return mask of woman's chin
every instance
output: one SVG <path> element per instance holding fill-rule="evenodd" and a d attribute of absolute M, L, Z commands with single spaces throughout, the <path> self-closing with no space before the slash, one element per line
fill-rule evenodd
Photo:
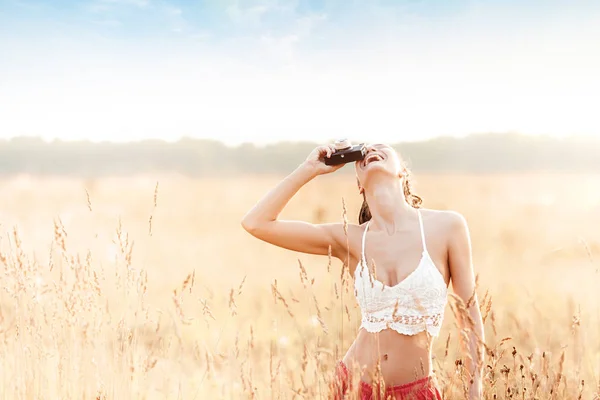
<path fill-rule="evenodd" d="M 376 176 L 380 177 L 387 176 L 395 178 L 399 176 L 385 167 L 387 166 L 384 164 L 373 163 L 366 166 L 362 171 L 366 178 L 367 177 Z"/>
<path fill-rule="evenodd" d="M 381 161 L 375 161 L 370 163 L 363 169 L 365 172 L 370 171 L 383 171 L 390 172 L 388 166 L 385 162 Z"/>

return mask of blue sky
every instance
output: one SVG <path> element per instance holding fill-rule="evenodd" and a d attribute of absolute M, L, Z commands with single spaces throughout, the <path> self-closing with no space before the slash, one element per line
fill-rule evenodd
<path fill-rule="evenodd" d="M 600 1 L 426 0 L 225 0 L 193 1 L 171 0 L 112 0 L 68 1 L 0 0 L 0 137 L 31 135 L 49 138 L 131 141 L 150 137 L 176 141 L 181 136 L 210 137 L 232 143 L 247 141 L 309 140 L 324 141 L 338 137 L 390 141 L 425 139 L 440 135 L 462 135 L 479 132 L 515 132 L 558 135 L 600 134 L 600 121 L 596 111 L 600 95 Z"/>

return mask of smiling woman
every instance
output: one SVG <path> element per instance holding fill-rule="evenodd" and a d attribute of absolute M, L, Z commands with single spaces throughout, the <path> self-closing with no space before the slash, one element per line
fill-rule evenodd
<path fill-rule="evenodd" d="M 345 225 L 341 223 L 313 224 L 302 221 L 284 221 L 278 219 L 280 212 L 303 185 L 319 175 L 335 172 L 345 164 L 330 166 L 323 161 L 336 151 L 333 145 L 317 147 L 299 167 L 259 201 L 244 217 L 242 225 L 253 236 L 280 247 L 309 254 L 332 255 L 348 265 L 354 278 L 354 292 L 361 309 L 362 321 L 357 337 L 338 366 L 331 387 L 331 395 L 338 399 L 350 392 L 355 392 L 363 399 L 371 399 L 382 393 L 396 399 L 442 399 L 432 368 L 432 337 L 439 335 L 447 299 L 447 288 L 451 282 L 466 317 L 459 322 L 466 333 L 463 343 L 472 384 L 469 390 L 471 400 L 481 398 L 481 379 L 483 356 L 483 326 L 476 295 L 469 234 L 465 219 L 455 212 L 421 209 L 421 199 L 411 192 L 406 166 L 395 150 L 384 144 L 366 145 L 365 158 L 354 163 L 360 192 L 364 198 L 358 224 Z M 358 377 L 358 387 L 353 386 L 353 375 Z"/>

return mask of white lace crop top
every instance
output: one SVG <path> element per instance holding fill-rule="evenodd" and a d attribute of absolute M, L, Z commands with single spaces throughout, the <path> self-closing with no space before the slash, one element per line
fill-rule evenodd
<path fill-rule="evenodd" d="M 374 278 L 370 273 L 365 256 L 365 240 L 370 221 L 366 225 L 362 240 L 361 261 L 355 271 L 355 294 L 361 310 L 362 316 L 361 327 L 370 332 L 379 332 L 385 329 L 392 329 L 402 334 L 414 335 L 425 330 L 433 336 L 438 336 L 443 318 L 447 299 L 447 287 L 443 277 L 434 264 L 427 250 L 421 214 L 418 210 L 423 250 L 421 258 L 417 268 L 404 279 L 397 284 L 391 287 Z"/>

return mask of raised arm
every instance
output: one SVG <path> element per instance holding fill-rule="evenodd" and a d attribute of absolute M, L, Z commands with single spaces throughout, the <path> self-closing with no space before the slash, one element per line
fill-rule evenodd
<path fill-rule="evenodd" d="M 341 258 L 345 252 L 343 245 L 343 227 L 341 223 L 321 224 L 314 224 L 302 221 L 287 221 L 278 219 L 279 214 L 301 187 L 317 176 L 335 171 L 343 166 L 327 166 L 323 161 L 324 157 L 329 157 L 334 151 L 334 146 L 320 146 L 315 149 L 301 165 L 264 196 L 245 216 L 242 221 L 243 228 L 257 238 L 277 246 L 295 251 L 312 254 L 328 255 L 330 245 L 333 257 Z"/>
<path fill-rule="evenodd" d="M 467 332 L 468 344 L 462 340 L 464 335 L 460 335 L 462 348 L 469 356 L 465 363 L 474 383 L 470 386 L 469 399 L 482 399 L 482 379 L 484 350 L 484 329 L 477 297 L 475 291 L 475 276 L 472 261 L 471 241 L 466 220 L 459 214 L 453 213 L 452 216 L 449 249 L 449 265 L 454 293 L 461 299 L 466 307 L 466 316 L 459 318 L 459 325 Z"/>

